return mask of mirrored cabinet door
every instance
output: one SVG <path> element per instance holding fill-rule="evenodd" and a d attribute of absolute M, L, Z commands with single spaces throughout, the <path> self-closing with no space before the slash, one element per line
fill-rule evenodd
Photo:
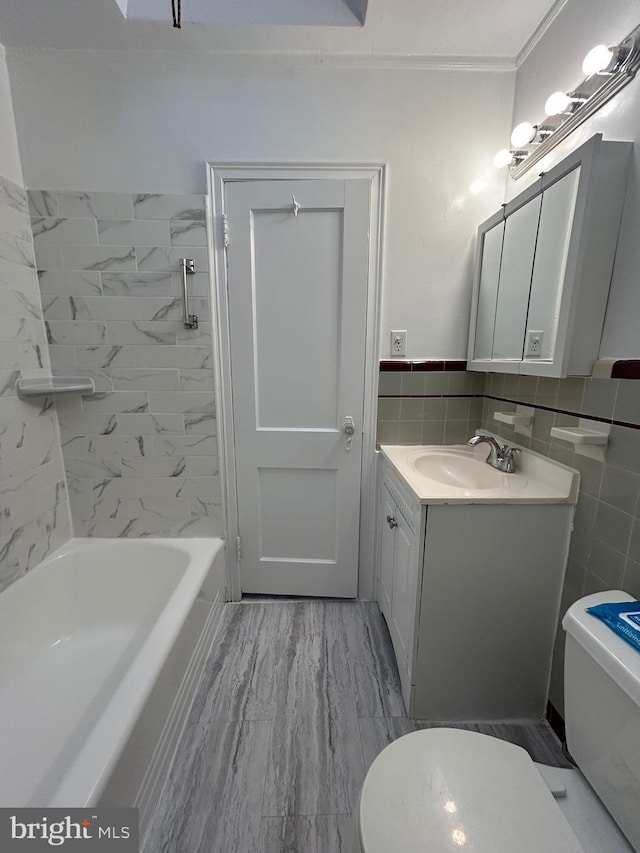
<path fill-rule="evenodd" d="M 537 244 L 533 269 L 525 345 L 525 357 L 542 361 L 553 360 L 567 259 L 572 230 L 580 170 L 579 166 L 543 192 Z M 540 348 L 535 356 L 528 350 L 527 345 L 532 333 L 543 332 Z"/>
<path fill-rule="evenodd" d="M 533 264 L 541 205 L 541 197 L 537 196 L 517 210 L 506 219 L 498 291 L 492 359 L 521 361 L 523 356 L 523 345 L 531 281 L 531 273 Z"/>
<path fill-rule="evenodd" d="M 484 233 L 482 247 L 482 258 L 480 272 L 480 284 L 478 296 L 476 330 L 474 353 L 476 359 L 491 359 L 493 351 L 493 342 L 499 279 L 504 230 L 504 221 L 502 221 Z"/>

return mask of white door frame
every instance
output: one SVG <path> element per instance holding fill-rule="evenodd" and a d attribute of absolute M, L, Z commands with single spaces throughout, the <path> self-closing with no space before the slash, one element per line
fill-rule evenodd
<path fill-rule="evenodd" d="M 379 329 L 381 294 L 383 216 L 385 185 L 385 164 L 315 163 L 211 163 L 207 164 L 208 202 L 208 242 L 212 287 L 212 307 L 215 353 L 216 403 L 221 486 L 224 505 L 224 520 L 227 545 L 227 596 L 229 600 L 239 600 L 241 596 L 239 563 L 236 545 L 239 528 L 238 524 L 229 326 L 225 246 L 227 231 L 223 217 L 225 194 L 225 182 L 247 180 L 276 180 L 369 179 L 371 189 L 370 221 L 369 225 L 370 243 L 366 328 L 360 523 L 360 540 L 358 578 L 358 597 L 366 599 L 372 598 L 375 581 L 375 528 L 377 485 L 377 470 L 375 450 L 378 393 Z"/>

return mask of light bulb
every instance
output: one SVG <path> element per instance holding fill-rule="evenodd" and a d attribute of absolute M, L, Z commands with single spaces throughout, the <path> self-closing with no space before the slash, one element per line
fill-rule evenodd
<path fill-rule="evenodd" d="M 511 144 L 516 148 L 521 148 L 534 140 L 537 132 L 537 128 L 529 122 L 523 122 L 514 128 L 511 135 Z"/>
<path fill-rule="evenodd" d="M 561 91 L 556 91 L 550 95 L 545 103 L 544 109 L 547 116 L 559 115 L 566 112 L 571 103 L 571 98 L 565 93 Z"/>
<path fill-rule="evenodd" d="M 497 152 L 494 158 L 494 166 L 497 168 L 502 168 L 511 165 L 513 161 L 513 154 L 510 150 L 506 149 L 502 149 Z"/>
<path fill-rule="evenodd" d="M 584 59 L 582 67 L 583 73 L 587 76 L 597 74 L 605 70 L 610 63 L 613 57 L 613 49 L 603 44 L 600 44 L 590 50 Z"/>

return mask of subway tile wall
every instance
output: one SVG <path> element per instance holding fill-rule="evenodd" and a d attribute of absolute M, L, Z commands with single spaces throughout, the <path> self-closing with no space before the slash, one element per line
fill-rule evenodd
<path fill-rule="evenodd" d="M 575 601 L 584 595 L 610 589 L 621 589 L 640 599 L 640 381 L 625 379 L 552 379 L 491 374 L 486 377 L 482 427 L 579 470 L 581 476 L 580 489 L 561 604 L 561 615 Z M 572 445 L 550 436 L 551 427 L 577 425 L 579 417 L 596 418 L 611 425 L 611 434 L 602 462 L 575 453 Z M 518 403 L 534 407 L 534 420 L 530 439 L 492 418 L 495 411 L 512 411 Z M 563 713 L 563 672 L 564 634 L 558 624 L 549 699 L 559 712 Z"/>
<path fill-rule="evenodd" d="M 67 540 L 70 535 L 69 512 L 57 422 L 51 398 L 38 398 L 27 402 L 17 398 L 16 381 L 20 376 L 34 377 L 51 373 L 35 263 L 26 192 L 12 181 L 0 176 L 0 590 L 6 587 Z"/>
<path fill-rule="evenodd" d="M 443 369 L 436 371 L 404 371 L 381 372 L 379 376 L 379 388 L 377 438 L 378 444 L 455 444 L 465 442 L 481 424 L 484 375 Z"/>
<path fill-rule="evenodd" d="M 112 537 L 169 536 L 219 536 L 222 532 L 220 481 L 218 471 L 211 320 L 204 197 L 192 195 L 125 194 L 96 192 L 29 191 L 28 197 L 40 288 L 53 371 L 90 376 L 95 380 L 96 395 L 56 402 L 75 535 Z M 195 259 L 196 274 L 189 276 L 190 311 L 200 317 L 197 331 L 183 327 L 179 261 L 183 256 Z"/>

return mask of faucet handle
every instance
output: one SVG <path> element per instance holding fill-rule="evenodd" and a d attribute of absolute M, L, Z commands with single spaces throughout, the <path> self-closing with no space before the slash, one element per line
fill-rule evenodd
<path fill-rule="evenodd" d="M 501 447 L 501 451 L 503 455 L 507 456 L 511 456 L 515 453 L 520 453 L 522 452 L 521 448 L 513 447 L 509 447 L 511 446 L 505 444 Z"/>
<path fill-rule="evenodd" d="M 507 473 L 515 473 L 515 465 L 514 454 L 523 452 L 520 448 L 515 447 L 511 447 L 505 444 L 501 448 L 501 463 L 500 468 Z"/>

